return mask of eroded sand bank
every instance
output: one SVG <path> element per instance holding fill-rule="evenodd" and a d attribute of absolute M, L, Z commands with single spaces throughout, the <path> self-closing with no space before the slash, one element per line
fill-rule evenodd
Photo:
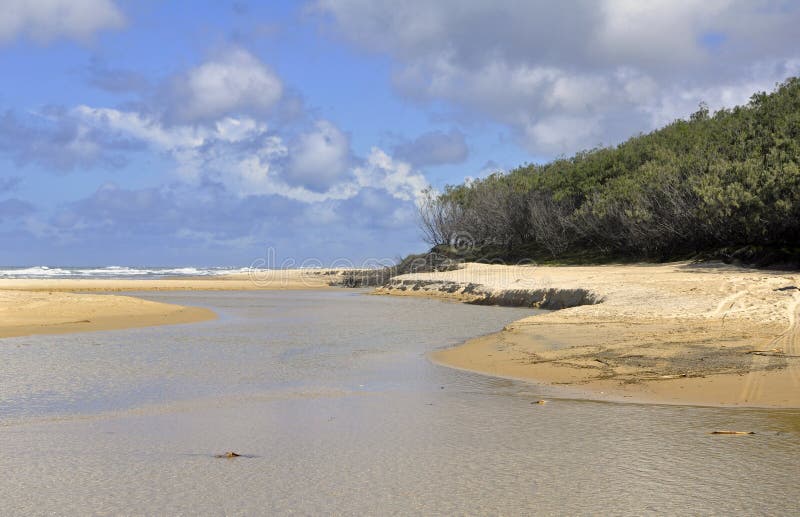
<path fill-rule="evenodd" d="M 752 270 L 717 264 L 674 263 L 665 265 L 618 265 L 583 267 L 502 266 L 471 264 L 460 270 L 400 276 L 379 293 L 444 297 L 480 303 L 517 304 L 521 299 L 530 305 L 560 310 L 519 320 L 497 334 L 474 339 L 461 346 L 432 354 L 435 361 L 452 366 L 488 374 L 567 386 L 576 394 L 604 399 L 743 406 L 800 407 L 800 344 L 797 336 L 800 306 L 800 274 Z"/>
<path fill-rule="evenodd" d="M 0 338 L 38 334 L 51 334 L 119 329 L 160 325 L 198 322 L 214 318 L 215 314 L 207 309 L 152 302 L 129 296 L 93 294 L 130 291 L 197 290 L 270 290 L 323 289 L 342 274 L 342 270 L 261 270 L 248 274 L 213 277 L 174 278 L 146 280 L 136 279 L 0 279 Z"/>

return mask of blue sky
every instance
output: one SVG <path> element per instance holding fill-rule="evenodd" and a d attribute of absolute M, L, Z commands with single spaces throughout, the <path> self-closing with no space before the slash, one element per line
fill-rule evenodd
<path fill-rule="evenodd" d="M 743 103 L 755 91 L 768 89 L 800 69 L 796 5 L 782 2 L 638 2 L 624 1 L 524 2 L 319 0 L 306 2 L 51 0 L 7 0 L 0 17 L 0 211 L 1 265 L 248 265 L 274 247 L 279 260 L 393 258 L 425 248 L 415 225 L 415 202 L 422 188 L 450 183 L 600 145 L 608 145 L 691 113 L 702 100 L 714 108 Z"/>

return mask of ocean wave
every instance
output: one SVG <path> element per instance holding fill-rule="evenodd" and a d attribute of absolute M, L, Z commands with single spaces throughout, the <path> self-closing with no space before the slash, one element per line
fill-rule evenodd
<path fill-rule="evenodd" d="M 212 276 L 247 273 L 250 268 L 230 268 L 218 267 L 202 268 L 189 266 L 185 267 L 159 267 L 141 268 L 125 266 L 81 267 L 30 266 L 32 267 L 0 267 L 0 278 L 16 278 L 23 279 L 46 278 L 155 278 L 169 276 Z"/>

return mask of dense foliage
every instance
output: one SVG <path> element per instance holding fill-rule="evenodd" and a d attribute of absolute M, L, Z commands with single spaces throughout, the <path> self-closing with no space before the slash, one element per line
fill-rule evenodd
<path fill-rule="evenodd" d="M 512 171 L 448 188 L 439 195 L 429 192 L 420 209 L 421 228 L 431 245 L 465 247 L 465 243 L 500 256 L 565 259 L 580 257 L 590 260 L 617 259 L 623 258 L 661 260 L 699 256 L 720 256 L 745 250 L 751 255 L 777 255 L 796 261 L 800 233 L 800 79 L 792 78 L 779 85 L 773 93 L 755 93 L 747 105 L 718 111 L 712 115 L 704 105 L 687 120 L 680 120 L 649 134 L 636 136 L 615 147 L 593 149 L 542 165 L 525 165 Z"/>

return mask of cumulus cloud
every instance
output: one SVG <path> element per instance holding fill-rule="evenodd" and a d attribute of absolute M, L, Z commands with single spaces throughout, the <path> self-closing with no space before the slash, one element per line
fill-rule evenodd
<path fill-rule="evenodd" d="M 5 0 L 0 11 L 0 43 L 7 42 L 21 35 L 43 43 L 60 38 L 67 38 L 86 41 L 97 31 L 122 28 L 125 21 L 124 16 L 112 0 Z"/>
<path fill-rule="evenodd" d="M 248 118 L 225 117 L 212 125 L 168 125 L 142 114 L 111 109 L 80 106 L 73 110 L 73 114 L 93 129 L 120 139 L 130 138 L 170 156 L 176 163 L 176 170 L 186 182 L 214 181 L 241 195 L 275 195 L 307 203 L 348 199 L 356 196 L 361 189 L 367 187 L 381 189 L 398 199 L 407 201 L 414 200 L 426 185 L 425 178 L 409 164 L 392 158 L 375 148 L 361 166 L 350 166 L 349 143 L 343 133 L 329 121 L 318 121 L 310 131 L 300 133 L 293 143 L 269 128 L 267 124 Z"/>
<path fill-rule="evenodd" d="M 91 254 L 94 260 L 111 263 L 136 261 L 135 253 L 157 253 L 166 261 L 174 250 L 177 262 L 185 262 L 187 254 L 200 249 L 205 260 L 214 261 L 214 250 L 227 260 L 243 261 L 255 249 L 266 244 L 278 246 L 284 254 L 311 255 L 322 246 L 330 254 L 386 253 L 384 234 L 390 229 L 397 247 L 387 252 L 408 253 L 419 245 L 413 222 L 415 202 L 428 181 L 410 162 L 375 148 L 365 157 L 352 152 L 349 135 L 332 121 L 316 117 L 291 90 L 287 95 L 279 78 L 255 56 L 241 49 L 234 49 L 151 87 L 124 71 L 109 69 L 99 63 L 89 73 L 96 86 L 110 91 L 138 93 L 136 101 L 120 107 L 80 105 L 70 108 L 48 108 L 22 116 L 11 112 L 0 114 L 0 151 L 21 165 L 32 163 L 56 172 L 100 166 L 124 166 L 133 150 L 156 154 L 173 164 L 173 174 L 158 188 L 130 189 L 108 182 L 84 199 L 58 207 L 53 213 L 24 212 L 23 207 L 8 205 L 0 216 L 10 221 L 12 207 L 23 219 L 0 226 L 0 237 L 12 238 L 28 251 L 55 246 Z M 458 142 L 464 136 L 453 132 L 443 135 Z M 170 239 L 170 251 L 163 251 L 163 239 Z M 115 254 L 116 246 L 127 254 L 121 259 Z"/>
<path fill-rule="evenodd" d="M 287 176 L 292 182 L 317 191 L 324 191 L 341 179 L 350 164 L 350 151 L 349 140 L 346 135 L 330 122 L 325 120 L 320 120 L 316 122 L 314 130 L 300 135 L 291 147 L 291 157 L 287 170 Z"/>
<path fill-rule="evenodd" d="M 647 2 L 639 2 L 635 0 L 613 0 L 599 4 L 598 22 L 592 40 L 595 44 L 591 51 L 608 61 L 651 67 L 653 62 L 664 64 L 695 64 L 705 62 L 707 55 L 697 38 L 704 31 L 714 28 L 713 24 L 732 4 L 727 0 L 687 1 L 658 0 Z"/>
<path fill-rule="evenodd" d="M 119 151 L 135 149 L 136 145 L 123 138 L 115 138 L 84 123 L 62 108 L 50 107 L 37 114 L 20 117 L 10 110 L 0 115 L 0 152 L 6 153 L 19 166 L 34 164 L 54 172 L 63 172 L 100 166 L 115 168 L 123 166 L 127 160 Z"/>
<path fill-rule="evenodd" d="M 452 129 L 448 132 L 438 130 L 424 133 L 413 140 L 405 141 L 394 147 L 394 156 L 410 163 L 415 166 L 436 165 L 462 163 L 467 159 L 469 152 L 466 142 L 464 133 L 456 129 Z"/>
<path fill-rule="evenodd" d="M 526 140 L 536 142 L 539 148 L 553 152 L 566 149 L 574 149 L 592 145 L 591 139 L 595 137 L 599 139 L 602 129 L 601 121 L 585 116 L 575 116 L 554 114 L 540 119 L 524 127 L 524 136 Z M 597 146 L 603 142 L 596 141 Z"/>
<path fill-rule="evenodd" d="M 175 178 L 188 184 L 214 183 L 241 197 L 252 195 L 277 196 L 305 203 L 314 203 L 355 198 L 363 188 L 380 189 L 399 200 L 412 201 L 425 186 L 425 179 L 411 164 L 375 149 L 367 159 L 352 154 L 348 135 L 331 121 L 313 117 L 309 112 L 287 124 L 282 114 L 266 112 L 279 100 L 283 88 L 280 80 L 260 61 L 244 50 L 235 49 L 224 56 L 204 63 L 174 78 L 170 85 L 185 94 L 172 106 L 164 106 L 165 98 L 144 96 L 128 110 L 80 105 L 70 109 L 48 108 L 21 118 L 10 111 L 0 116 L 0 150 L 22 165 L 33 163 L 57 172 L 100 166 L 117 167 L 126 165 L 129 150 L 151 150 L 169 158 L 175 163 Z M 463 135 L 451 132 L 448 139 L 463 140 Z M 269 120 L 284 122 L 273 125 Z"/>
<path fill-rule="evenodd" d="M 369 187 L 384 190 L 394 197 L 401 200 L 410 201 L 419 199 L 421 193 L 427 186 L 427 182 L 422 174 L 414 170 L 410 164 L 394 159 L 380 149 L 373 147 L 363 166 L 355 168 L 354 172 L 360 187 Z"/>
<path fill-rule="evenodd" d="M 387 0 L 317 0 L 311 9 L 328 29 L 364 49 L 388 54 L 395 59 L 394 84 L 399 93 L 417 102 L 444 101 L 460 110 L 459 116 L 488 117 L 509 127 L 527 149 L 534 153 L 554 155 L 596 145 L 613 143 L 633 133 L 647 130 L 692 112 L 702 100 L 713 108 L 744 103 L 754 91 L 771 89 L 776 82 L 799 72 L 800 42 L 796 37 L 796 27 L 800 22 L 800 6 L 780 2 L 770 3 L 739 0 L 696 0 L 639 2 L 634 0 L 576 1 L 568 5 L 550 2 L 505 0 L 489 3 L 478 0 L 407 1 L 401 5 Z"/>
<path fill-rule="evenodd" d="M 281 190 L 285 185 L 275 178 L 272 169 L 287 156 L 288 150 L 282 138 L 271 132 L 266 124 L 250 118 L 223 118 L 211 125 L 166 125 L 158 119 L 138 112 L 80 106 L 73 110 L 85 123 L 99 130 L 134 139 L 151 148 L 169 156 L 176 162 L 176 171 L 183 180 L 196 182 L 205 179 L 212 179 L 241 192 L 266 193 L 271 190 Z M 301 194 L 286 187 L 283 193 L 288 197 L 296 197 Z"/>
<path fill-rule="evenodd" d="M 283 94 L 283 84 L 271 69 L 250 53 L 240 48 L 233 48 L 175 78 L 172 83 L 169 99 L 169 115 L 180 122 L 187 123 L 212 120 L 227 115 L 264 113 L 276 104 Z"/>

